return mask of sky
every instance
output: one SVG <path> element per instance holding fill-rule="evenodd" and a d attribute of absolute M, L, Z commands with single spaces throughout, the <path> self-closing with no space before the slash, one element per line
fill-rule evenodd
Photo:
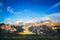
<path fill-rule="evenodd" d="M 49 18 L 55 19 L 60 21 L 60 17 L 59 19 L 60 15 L 60 0 L 0 0 L 0 23 L 6 23 L 13 22 L 13 23 L 17 21 L 24 21 L 24 22 L 28 20 L 32 20 L 40 18 L 44 18 L 45 19 L 46 18 L 47 20 L 47 16 Z"/>

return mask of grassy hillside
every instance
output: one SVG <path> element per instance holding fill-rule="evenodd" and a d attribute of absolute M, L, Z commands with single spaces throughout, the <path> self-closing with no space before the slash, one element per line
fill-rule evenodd
<path fill-rule="evenodd" d="M 31 34 L 27 35 L 20 35 L 12 33 L 13 34 L 8 33 L 6 34 L 5 32 L 4 34 L 0 34 L 0 39 L 3 40 L 59 40 L 60 38 L 60 36 L 58 35 L 51 35 L 41 34 L 39 35 L 35 34 L 33 35 L 34 34 L 29 35 Z"/>

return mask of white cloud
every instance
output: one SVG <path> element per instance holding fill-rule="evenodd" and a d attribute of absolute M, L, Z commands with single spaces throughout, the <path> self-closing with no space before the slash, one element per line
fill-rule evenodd
<path fill-rule="evenodd" d="M 46 14 L 42 14 L 42 12 L 39 16 L 39 13 L 31 11 L 32 10 L 24 10 L 20 12 L 16 12 L 13 14 L 17 14 L 16 15 L 15 19 L 16 17 L 19 18 L 21 17 L 19 16 L 22 15 L 21 18 L 24 20 L 26 20 L 22 22 L 26 23 L 31 23 L 32 21 L 32 23 L 36 22 L 37 19 L 38 21 L 38 17 L 42 17 L 43 15 L 43 17 L 47 15 Z M 46 20 L 50 18 L 44 17 L 46 18 L 41 18 L 41 20 Z M 29 21 L 26 17 L 31 17 L 31 19 Z M 26 16 L 26 15 L 27 15 L 28 16 Z M 25 19 L 23 19 L 23 18 L 24 18 Z M 18 20 L 18 22 L 19 22 L 19 21 Z"/>
<path fill-rule="evenodd" d="M 31 18 L 29 19 L 34 19 L 32 18 L 37 19 L 35 18 L 46 16 L 46 14 L 42 13 L 39 14 L 39 12 L 35 12 L 30 10 L 26 10 L 25 8 L 25 10 L 17 12 L 15 12 L 13 13 L 17 15 L 15 15 L 16 17 L 14 18 L 19 18 L 23 19 L 23 17 L 25 21 L 25 19 L 28 20 L 29 20 L 27 17 Z"/>
<path fill-rule="evenodd" d="M 22 11 L 16 12 L 13 14 L 22 14 L 23 12 L 23 14 L 31 11 L 27 10 L 24 10 Z"/>
<path fill-rule="evenodd" d="M 40 19 L 42 20 L 50 20 L 52 18 L 46 17 L 42 18 Z"/>
<path fill-rule="evenodd" d="M 55 13 L 48 15 L 45 17 L 39 19 L 43 21 L 44 20 L 50 20 L 51 22 L 60 21 L 60 13 Z"/>
<path fill-rule="evenodd" d="M 22 21 L 17 21 L 14 23 L 20 23 L 24 21 Z"/>
<path fill-rule="evenodd" d="M 37 22 L 53 22 L 55 21 L 51 18 L 47 16 L 41 18 L 39 18 L 35 21 Z"/>
<path fill-rule="evenodd" d="M 33 20 L 28 20 L 23 23 L 35 23 L 37 21 Z"/>
<path fill-rule="evenodd" d="M 9 18 L 5 18 L 5 20 L 7 23 L 11 23 L 12 24 L 11 20 L 13 19 Z"/>
<path fill-rule="evenodd" d="M 30 23 L 41 22 L 41 21 L 46 22 L 51 22 L 60 21 L 60 13 L 54 13 L 49 15 L 48 15 L 44 17 L 35 19 L 27 20 L 15 20 L 14 24 L 15 23 L 21 23 L 19 22 Z M 6 22 L 7 20 L 8 22 L 12 20 L 14 21 L 14 20 L 10 18 L 6 18 Z"/>
<path fill-rule="evenodd" d="M 53 22 L 60 21 L 60 13 L 54 13 L 52 14 L 44 16 L 46 17 L 38 18 L 32 21 L 40 22 L 43 21 L 44 22 L 48 21 Z"/>
<path fill-rule="evenodd" d="M 7 18 L 4 20 L 9 21 L 11 20 L 11 18 Z"/>
<path fill-rule="evenodd" d="M 47 16 L 55 20 L 56 21 L 60 21 L 60 13 L 54 13 Z"/>
<path fill-rule="evenodd" d="M 56 17 L 60 17 L 60 13 L 54 13 L 47 16 L 53 17 L 51 16 Z"/>
<path fill-rule="evenodd" d="M 16 12 L 13 14 L 21 14 L 23 12 Z"/>
<path fill-rule="evenodd" d="M 15 12 L 17 15 L 14 16 L 15 19 L 18 19 L 14 21 L 14 19 L 12 19 L 15 23 L 19 23 L 19 22 L 25 22 L 25 23 L 29 23 L 29 22 L 40 22 L 40 21 L 46 21 L 46 20 L 49 20 L 49 21 L 53 22 L 57 20 L 58 21 L 58 19 L 60 19 L 60 13 L 53 13 L 53 14 L 50 14 L 42 17 L 42 18 L 38 18 L 38 17 L 36 17 L 36 15 L 39 16 L 37 13 L 35 13 L 29 10 L 25 10 L 20 12 Z M 24 20 L 27 19 L 26 17 L 36 17 L 37 18 L 31 19 L 31 20 Z M 6 18 L 6 20 L 8 20 L 8 21 L 11 20 L 11 18 Z M 25 17 L 26 13 L 28 16 Z M 8 10 L 9 12 L 10 10 Z M 22 15 L 22 17 L 20 15 Z M 22 18 L 20 19 L 20 17 Z M 31 15 L 33 15 L 31 16 Z M 40 15 L 40 16 L 42 16 Z M 23 18 L 25 18 L 23 19 Z M 21 20 L 22 19 L 22 21 Z"/>
<path fill-rule="evenodd" d="M 14 9 L 13 11 L 12 7 L 8 6 L 10 7 L 7 7 L 7 11 L 11 13 L 14 13 Z"/>
<path fill-rule="evenodd" d="M 51 6 L 50 9 L 54 8 L 58 6 L 60 6 L 60 2 L 58 3 L 57 3 Z"/>

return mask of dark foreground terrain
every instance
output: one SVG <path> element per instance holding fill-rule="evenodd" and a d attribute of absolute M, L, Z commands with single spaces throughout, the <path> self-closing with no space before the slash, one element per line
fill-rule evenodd
<path fill-rule="evenodd" d="M 24 35 L 17 34 L 11 33 L 13 34 L 9 33 L 3 33 L 5 34 L 0 34 L 0 40 L 60 40 L 60 36 L 58 35 L 52 35 L 42 34 L 38 35 L 36 34 Z"/>

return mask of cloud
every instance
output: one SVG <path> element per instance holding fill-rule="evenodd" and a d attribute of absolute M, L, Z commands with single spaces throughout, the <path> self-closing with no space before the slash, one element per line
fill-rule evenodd
<path fill-rule="evenodd" d="M 13 14 L 21 14 L 23 12 L 16 12 Z"/>
<path fill-rule="evenodd" d="M 47 20 L 51 22 L 53 22 L 57 21 L 55 20 L 60 21 L 60 13 L 55 13 L 51 14 L 41 17 L 40 17 L 42 15 L 40 15 L 40 16 L 38 14 L 29 10 L 23 10 L 25 11 L 17 12 L 13 12 L 17 14 L 12 17 L 15 17 L 11 19 L 12 18 L 7 18 L 5 19 L 9 21 L 10 20 L 13 22 L 14 21 L 16 23 L 23 22 L 28 23 L 31 22 L 29 23 L 33 22 L 31 23 L 36 22 L 47 21 Z M 40 18 L 39 18 L 37 17 L 38 15 Z M 29 17 L 29 19 L 26 18 Z M 27 16 L 26 17 L 26 15 L 27 15 Z M 31 17 L 33 18 L 30 18 Z M 35 17 L 37 18 L 34 18 Z M 21 22 L 21 20 L 22 20 L 22 21 Z"/>
<path fill-rule="evenodd" d="M 37 21 L 33 20 L 28 20 L 23 23 L 35 23 Z"/>
<path fill-rule="evenodd" d="M 40 20 L 44 21 L 45 20 L 56 21 L 56 20 L 60 21 L 60 13 L 54 13 L 52 14 L 46 15 L 46 16 L 39 19 Z"/>
<path fill-rule="evenodd" d="M 45 17 L 39 18 L 32 20 L 26 22 L 43 22 L 41 21 L 46 22 L 53 22 L 60 21 L 60 13 L 54 13 L 52 14 L 46 15 Z"/>
<path fill-rule="evenodd" d="M 0 2 L 0 7 L 4 6 L 2 5 L 4 4 Z"/>
<path fill-rule="evenodd" d="M 31 11 L 27 10 L 24 10 L 22 11 L 16 12 L 13 14 L 22 14 L 23 12 L 23 14 Z"/>
<path fill-rule="evenodd" d="M 54 13 L 49 15 L 48 15 L 45 17 L 41 18 L 41 20 L 50 20 L 51 22 L 60 21 L 60 13 Z"/>
<path fill-rule="evenodd" d="M 60 13 L 54 13 L 52 14 L 46 15 L 45 17 L 39 18 L 38 18 L 32 21 L 39 22 L 53 22 L 60 21 Z"/>
<path fill-rule="evenodd" d="M 22 18 L 23 20 L 23 17 L 25 21 L 25 19 L 29 20 L 29 18 L 32 19 L 34 18 L 35 19 L 39 17 L 45 16 L 47 14 L 36 12 L 29 10 L 24 9 L 26 10 L 16 12 L 13 14 L 17 14 L 15 15 L 16 17 L 14 18 L 19 17 L 17 18 Z"/>
<path fill-rule="evenodd" d="M 36 19 L 37 21 L 39 17 L 43 17 L 47 15 L 42 13 L 39 15 L 39 13 L 31 11 L 32 10 L 24 10 L 22 11 L 13 13 L 16 14 L 15 20 L 17 18 L 21 19 L 20 18 L 22 19 L 24 23 L 31 23 L 32 21 L 32 23 L 36 22 Z M 46 20 L 50 18 L 44 17 L 46 18 L 41 18 L 41 20 Z M 30 19 L 27 19 L 28 16 Z M 24 18 L 24 19 L 23 20 L 23 18 Z M 19 21 L 18 20 L 18 22 L 19 22 Z"/>
<path fill-rule="evenodd" d="M 13 21 L 15 22 L 13 23 L 21 23 L 19 22 L 28 23 L 32 23 L 39 22 L 37 23 L 42 22 L 53 22 L 60 21 L 60 13 L 52 13 L 54 14 L 50 14 L 44 17 L 35 19 L 25 20 L 16 20 L 14 21 L 14 19 L 8 18 L 6 18 L 6 21 L 10 22 Z"/>
<path fill-rule="evenodd" d="M 11 23 L 12 24 L 11 20 L 13 19 L 9 18 L 5 18 L 5 20 L 7 23 Z"/>
<path fill-rule="evenodd" d="M 45 18 L 41 18 L 41 20 L 51 20 L 51 18 L 47 17 L 43 17 Z"/>
<path fill-rule="evenodd" d="M 7 18 L 4 20 L 9 21 L 11 20 L 11 18 Z"/>
<path fill-rule="evenodd" d="M 22 23 L 24 21 L 17 21 L 14 23 Z"/>
<path fill-rule="evenodd" d="M 60 6 L 60 2 L 58 3 L 57 3 L 51 6 L 50 9 L 54 8 L 58 6 Z"/>
<path fill-rule="evenodd" d="M 11 13 L 14 13 L 14 9 L 13 11 L 12 7 L 8 6 L 10 7 L 7 7 L 7 11 Z"/>
<path fill-rule="evenodd" d="M 54 13 L 47 16 L 52 17 L 58 17 L 59 18 L 60 17 L 60 13 Z"/>
<path fill-rule="evenodd" d="M 37 22 L 53 22 L 55 21 L 51 18 L 47 16 L 41 18 L 39 18 L 35 21 Z"/>
<path fill-rule="evenodd" d="M 60 13 L 54 13 L 47 16 L 55 20 L 56 21 L 60 21 Z"/>

